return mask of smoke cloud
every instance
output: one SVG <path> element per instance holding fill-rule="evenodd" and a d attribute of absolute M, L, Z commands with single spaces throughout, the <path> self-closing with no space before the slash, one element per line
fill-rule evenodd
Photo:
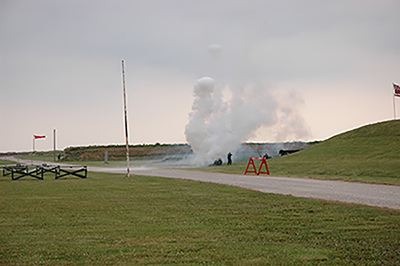
<path fill-rule="evenodd" d="M 241 85 L 235 85 L 225 86 L 208 76 L 197 79 L 194 85 L 194 101 L 189 116 L 190 120 L 185 129 L 186 140 L 190 145 L 195 155 L 192 164 L 196 166 L 203 166 L 211 164 L 218 158 L 226 159 L 227 153 L 236 151 L 242 143 L 259 133 L 259 129 L 278 140 L 291 137 L 295 138 L 308 136 L 309 132 L 299 112 L 299 108 L 304 103 L 300 94 L 294 91 L 285 96 L 273 95 L 263 84 L 241 82 Z M 215 58 L 221 54 L 222 47 L 218 45 L 212 45 L 207 48 L 209 55 Z M 229 100 L 224 99 L 224 91 L 228 91 L 232 96 Z"/>
<path fill-rule="evenodd" d="M 208 46 L 207 49 L 208 54 L 214 58 L 217 59 L 219 58 L 222 52 L 222 46 L 218 44 L 212 44 Z"/>

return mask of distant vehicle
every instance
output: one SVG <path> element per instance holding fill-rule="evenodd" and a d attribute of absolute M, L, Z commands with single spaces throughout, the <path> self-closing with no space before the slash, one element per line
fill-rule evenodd
<path fill-rule="evenodd" d="M 299 149 L 297 150 L 280 150 L 279 152 L 280 156 L 282 156 L 286 155 L 300 151 Z"/>

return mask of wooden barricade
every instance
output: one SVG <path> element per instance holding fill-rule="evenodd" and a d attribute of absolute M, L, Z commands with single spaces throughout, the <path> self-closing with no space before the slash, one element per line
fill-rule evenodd
<path fill-rule="evenodd" d="M 11 166 L 4 165 L 6 166 L 3 166 L 2 176 L 12 175 L 11 174 Z"/>
<path fill-rule="evenodd" d="M 56 171 L 55 172 L 55 179 L 57 179 L 65 176 L 70 175 L 76 176 L 82 178 L 87 178 L 87 166 L 58 166 Z"/>
<path fill-rule="evenodd" d="M 17 166 L 3 166 L 3 176 L 11 175 L 12 180 L 16 180 L 26 176 L 30 176 L 35 178 L 38 179 L 43 180 L 43 171 L 41 167 L 39 166 L 15 165 Z"/>
<path fill-rule="evenodd" d="M 245 175 L 248 173 L 255 173 L 256 175 L 263 174 L 268 174 L 269 176 L 269 171 L 265 157 L 250 157 L 244 175 Z M 255 165 L 254 160 L 262 160 L 257 172 L 257 169 Z M 263 164 L 265 167 L 265 171 L 262 171 Z M 254 170 L 249 169 L 251 166 L 253 169 Z"/>
<path fill-rule="evenodd" d="M 59 165 L 55 166 L 45 165 L 39 166 L 29 166 L 25 165 L 7 166 L 3 166 L 3 176 L 11 175 L 12 180 L 16 180 L 26 176 L 30 176 L 38 179 L 43 180 L 43 174 L 47 172 L 55 173 L 55 179 L 57 179 L 70 175 L 82 178 L 87 178 L 87 166 L 61 166 Z"/>

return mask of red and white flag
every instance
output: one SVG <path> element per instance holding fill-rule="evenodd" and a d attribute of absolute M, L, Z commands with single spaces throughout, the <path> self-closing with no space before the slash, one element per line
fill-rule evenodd
<path fill-rule="evenodd" d="M 394 83 L 393 82 L 394 90 L 394 96 L 400 97 L 400 86 Z"/>
<path fill-rule="evenodd" d="M 45 138 L 47 137 L 44 135 L 34 135 L 35 140 L 36 139 Z"/>

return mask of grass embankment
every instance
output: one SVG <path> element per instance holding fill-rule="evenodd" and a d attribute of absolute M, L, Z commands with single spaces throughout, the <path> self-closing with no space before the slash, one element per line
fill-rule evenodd
<path fill-rule="evenodd" d="M 131 265 L 135 264 L 160 265 L 184 264 L 195 265 L 204 264 L 227 265 L 302 265 L 306 264 L 345 265 L 396 265 L 400 259 L 400 212 L 345 204 L 337 204 L 307 199 L 300 199 L 289 196 L 267 194 L 223 185 L 183 180 L 137 176 L 130 178 L 115 174 L 89 173 L 89 179 L 75 179 L 53 180 L 51 175 L 43 181 L 28 178 L 16 181 L 1 179 L 0 220 L 0 265 L 101 265 L 110 264 Z"/>
<path fill-rule="evenodd" d="M 126 156 L 126 147 L 123 145 L 110 145 L 106 146 L 98 146 L 76 147 L 71 147 L 64 150 L 65 155 L 62 161 L 104 161 L 104 155 L 107 150 L 108 154 L 108 158 L 110 161 L 115 160 L 125 160 Z M 130 144 L 129 149 L 130 158 L 133 160 L 137 159 L 156 158 L 162 158 L 169 155 L 183 155 L 192 152 L 190 146 L 186 144 L 161 144 L 157 143 L 155 144 L 131 145 Z"/>
<path fill-rule="evenodd" d="M 1 162 L 4 160 L 0 160 L 0 165 L 5 164 L 17 164 L 19 159 L 26 160 L 30 160 L 40 162 L 54 162 L 59 163 L 57 162 L 62 162 L 62 159 L 57 159 L 59 155 L 62 158 L 64 152 L 60 150 L 57 150 L 55 156 L 56 154 L 55 159 L 54 161 L 54 151 L 39 151 L 34 153 L 21 155 L 19 154 L 12 155 L 18 160 L 16 161 L 10 161 L 13 163 L 5 163 Z"/>
<path fill-rule="evenodd" d="M 272 175 L 309 177 L 313 178 L 334 179 L 400 185 L 400 120 L 395 120 L 369 125 L 337 135 L 327 140 L 312 146 L 300 152 L 267 160 L 269 168 Z M 238 162 L 229 167 L 225 166 L 204 168 L 201 170 L 243 174 L 246 168 L 247 162 Z"/>
<path fill-rule="evenodd" d="M 17 163 L 15 161 L 7 160 L 0 159 L 0 166 L 3 165 L 13 165 Z"/>
<path fill-rule="evenodd" d="M 51 164 L 62 164 L 81 165 L 103 167 L 126 167 L 126 147 L 122 145 L 105 145 L 101 146 L 91 146 L 73 147 L 67 148 L 63 151 L 56 151 L 56 160 L 54 161 L 54 151 L 39 151 L 34 154 L 24 155 L 14 155 L 17 161 L 3 160 L 0 159 L 0 165 L 11 165 L 19 163 L 21 160 L 30 161 L 39 164 L 42 162 L 47 162 Z M 163 166 L 172 168 L 180 160 L 186 155 L 193 153 L 189 145 L 185 144 L 157 144 L 130 145 L 130 167 L 140 167 L 144 166 L 151 167 L 156 163 L 162 162 L 166 159 L 170 161 L 171 165 L 164 163 Z M 105 163 L 105 151 L 108 151 L 108 164 Z M 59 154 L 62 159 L 57 159 Z"/>
<path fill-rule="evenodd" d="M 126 145 L 98 145 L 96 146 L 90 146 L 70 147 L 63 150 L 65 151 L 56 151 L 56 162 L 67 163 L 72 163 L 83 164 L 88 163 L 91 165 L 104 165 L 105 156 L 105 152 L 108 151 L 108 159 L 110 163 L 115 163 L 117 165 L 125 160 L 126 160 Z M 186 144 L 163 144 L 157 143 L 155 144 L 129 145 L 129 152 L 131 161 L 137 160 L 142 161 L 154 159 L 161 159 L 167 157 L 171 157 L 172 160 L 176 156 L 180 158 L 185 155 L 193 153 L 190 146 Z M 17 156 L 17 158 L 29 160 L 52 162 L 54 161 L 54 151 L 41 151 L 36 153 L 33 155 L 27 155 Z M 60 160 L 58 157 L 60 154 Z"/>

